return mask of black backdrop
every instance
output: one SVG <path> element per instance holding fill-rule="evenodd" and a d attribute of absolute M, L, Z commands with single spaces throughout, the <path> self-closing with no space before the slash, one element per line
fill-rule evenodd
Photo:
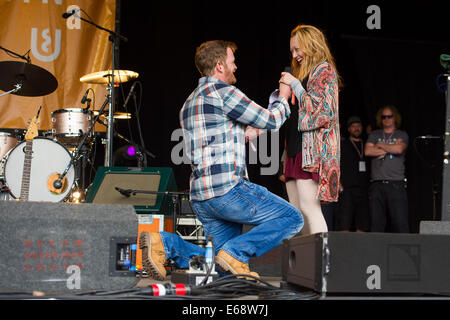
<path fill-rule="evenodd" d="M 131 101 L 126 108 L 135 115 L 129 123 L 123 120 L 116 122 L 118 132 L 139 142 L 136 117 L 138 111 L 145 146 L 156 158 L 149 158 L 148 167 L 173 167 L 179 190 L 188 190 L 189 165 L 175 165 L 171 160 L 171 150 L 179 141 L 171 141 L 172 132 L 179 127 L 178 112 L 187 97 L 196 86 L 199 76 L 193 61 L 195 48 L 203 41 L 215 39 L 233 40 L 239 46 L 236 55 L 238 87 L 250 97 L 265 106 L 269 95 L 277 85 L 280 73 L 290 63 L 289 48 L 289 32 L 299 23 L 316 25 L 325 32 L 345 84 L 340 94 L 340 117 L 343 127 L 342 134 L 346 136 L 345 121 L 351 115 L 359 115 L 365 124 L 371 124 L 375 129 L 375 111 L 385 103 L 397 105 L 403 117 L 402 128 L 410 135 L 410 145 L 407 155 L 407 171 L 411 224 L 412 230 L 417 233 L 420 220 L 434 219 L 433 192 L 436 198 L 438 217 L 440 208 L 440 189 L 442 173 L 442 139 L 424 140 L 414 138 L 424 135 L 443 135 L 446 115 L 444 93 L 438 90 L 437 82 L 443 71 L 439 59 L 440 54 L 450 52 L 449 10 L 440 3 L 427 3 L 426 8 L 410 2 L 390 2 L 294 1 L 227 1 L 223 2 L 199 1 L 118 1 L 117 30 L 129 40 L 120 44 L 115 68 L 138 71 L 142 90 L 138 87 L 139 112 Z M 282 194 L 282 186 L 275 176 L 260 176 L 259 165 L 249 165 L 250 178 L 278 194 Z M 381 8 L 381 30 L 369 30 L 365 24 L 368 18 L 367 7 L 375 3 Z M 124 111 L 123 102 L 131 86 L 132 82 L 122 85 L 118 92 L 117 111 Z M 118 148 L 124 143 L 116 138 L 114 148 Z"/>

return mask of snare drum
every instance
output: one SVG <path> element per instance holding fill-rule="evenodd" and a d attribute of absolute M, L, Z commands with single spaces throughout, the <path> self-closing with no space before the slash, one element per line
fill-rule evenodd
<path fill-rule="evenodd" d="M 58 180 L 58 174 L 62 174 L 71 161 L 71 156 L 65 147 L 56 141 L 42 137 L 34 137 L 32 147 L 32 157 L 30 173 L 30 180 L 28 196 L 28 201 L 41 201 L 58 202 L 64 200 L 69 194 L 74 183 L 75 177 L 74 166 L 70 167 L 63 181 L 63 187 L 56 191 L 52 186 L 55 180 Z M 24 149 L 27 141 L 23 141 L 10 151 L 5 158 L 4 164 L 4 177 L 6 186 L 10 189 L 11 194 L 16 198 L 20 198 L 25 155 Z"/>
<path fill-rule="evenodd" d="M 82 108 L 69 108 L 67 109 L 60 109 L 52 112 L 52 123 L 53 127 L 52 132 L 58 141 L 64 144 L 78 144 L 81 140 L 84 134 L 88 132 L 93 120 L 93 112 Z M 92 140 L 92 131 L 86 141 Z"/>

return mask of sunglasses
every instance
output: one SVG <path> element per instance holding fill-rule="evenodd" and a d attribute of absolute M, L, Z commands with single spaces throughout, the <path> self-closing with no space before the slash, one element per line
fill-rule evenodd
<path fill-rule="evenodd" d="M 393 117 L 392 113 L 391 115 L 383 115 L 382 114 L 381 119 L 389 119 L 393 118 Z"/>

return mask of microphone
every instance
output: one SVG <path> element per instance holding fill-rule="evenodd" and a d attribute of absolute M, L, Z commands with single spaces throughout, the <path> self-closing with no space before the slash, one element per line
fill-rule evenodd
<path fill-rule="evenodd" d="M 73 11 L 63 13 L 62 16 L 65 20 L 66 19 L 73 15 L 78 11 L 79 11 L 78 9 L 76 10 L 71 10 Z"/>
<path fill-rule="evenodd" d="M 88 103 L 86 108 L 84 108 L 84 110 L 88 110 L 90 107 L 90 105 L 91 99 L 87 98 L 88 94 L 90 90 L 91 89 L 87 89 L 87 90 L 84 95 L 81 101 L 81 104 L 85 104 L 86 102 Z"/>
<path fill-rule="evenodd" d="M 88 101 L 87 96 L 88 94 L 90 89 L 87 89 L 87 90 L 84 95 L 81 101 L 81 105 L 82 104 L 86 103 L 87 99 Z"/>
<path fill-rule="evenodd" d="M 62 174 L 56 174 L 58 177 L 58 179 L 54 181 L 53 186 L 54 188 L 58 190 L 62 188 L 63 186 L 63 180 L 68 172 L 72 164 L 72 159 L 71 161 L 66 168 Z"/>
<path fill-rule="evenodd" d="M 286 66 L 284 69 L 284 72 L 291 73 L 292 75 L 292 68 L 290 66 Z M 295 96 L 293 92 L 291 94 L 291 104 L 294 105 L 295 105 Z"/>
<path fill-rule="evenodd" d="M 134 82 L 125 101 L 123 107 L 124 108 L 125 108 L 134 90 L 136 83 L 137 82 Z"/>
<path fill-rule="evenodd" d="M 133 190 L 129 189 L 126 190 L 118 187 L 115 187 L 115 188 L 118 192 L 126 197 L 130 197 L 131 193 L 132 195 Z"/>
<path fill-rule="evenodd" d="M 56 189 L 61 189 L 62 187 L 62 181 L 60 177 L 58 179 L 54 181 L 53 186 Z"/>

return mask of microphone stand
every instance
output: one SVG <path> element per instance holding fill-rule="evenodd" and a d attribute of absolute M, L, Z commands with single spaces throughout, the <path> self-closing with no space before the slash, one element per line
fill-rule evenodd
<path fill-rule="evenodd" d="M 17 92 L 18 91 L 22 88 L 22 84 L 20 83 L 19 83 L 15 85 L 15 88 L 0 95 L 0 97 L 8 94 Z"/>
<path fill-rule="evenodd" d="M 90 134 L 95 126 L 96 122 L 100 122 L 99 118 L 107 104 L 109 103 L 111 98 L 110 95 L 106 95 L 106 98 L 99 112 L 95 117 L 87 132 L 83 135 L 83 138 L 82 138 L 74 152 L 73 156 L 70 160 L 68 165 L 62 174 L 58 176 L 58 181 L 57 179 L 54 183 L 54 187 L 59 190 L 62 186 L 62 181 L 68 172 L 74 162 L 76 162 L 80 151 L 87 138 Z"/>
<path fill-rule="evenodd" d="M 104 166 L 108 167 L 112 166 L 113 148 L 114 124 L 115 97 L 114 81 L 115 55 L 115 51 L 118 41 L 122 40 L 126 42 L 129 40 L 127 38 L 113 31 L 100 26 L 91 21 L 85 19 L 77 15 L 77 18 L 87 23 L 92 25 L 100 30 L 108 32 L 110 35 L 108 39 L 112 42 L 112 60 L 111 77 L 108 77 L 111 84 L 110 90 L 110 94 L 111 98 L 110 102 L 108 118 L 108 122 L 107 139 Z"/>
<path fill-rule="evenodd" d="M 0 45 L 0 49 L 1 49 L 10 54 L 15 56 L 16 57 L 24 60 L 28 63 L 31 63 L 31 60 L 29 56 L 29 50 L 25 55 L 21 55 L 16 53 L 1 46 Z M 24 56 L 27 54 L 28 54 L 28 57 Z"/>
<path fill-rule="evenodd" d="M 176 234 L 177 225 L 176 224 L 176 218 L 181 207 L 180 204 L 180 197 L 188 195 L 189 194 L 185 192 L 171 191 L 155 191 L 139 190 L 127 189 L 123 189 L 119 187 L 115 187 L 116 190 L 120 193 L 126 197 L 130 197 L 130 195 L 135 195 L 139 193 L 142 194 L 166 195 L 167 195 L 171 196 L 173 205 L 173 213 L 172 211 L 173 219 L 173 233 Z"/>

